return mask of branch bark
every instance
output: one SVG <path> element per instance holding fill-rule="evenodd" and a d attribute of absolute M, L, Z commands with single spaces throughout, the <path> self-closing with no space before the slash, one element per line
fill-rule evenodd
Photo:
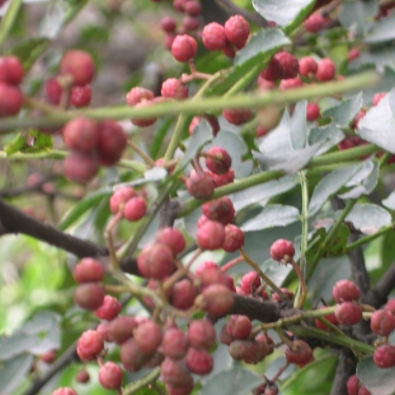
<path fill-rule="evenodd" d="M 336 374 L 330 394 L 331 395 L 348 395 L 347 387 L 346 385 L 349 377 L 355 373 L 357 363 L 357 359 L 350 350 L 344 349 L 340 351 L 338 365 L 336 370 Z"/>
<path fill-rule="evenodd" d="M 0 200 L 0 234 L 5 234 L 20 233 L 28 235 L 71 253 L 79 257 L 108 257 L 108 252 L 107 248 L 98 246 L 88 241 L 83 240 L 63 232 L 50 225 L 46 224 L 35 219 L 24 213 L 11 205 Z M 136 258 L 131 258 L 120 262 L 121 269 L 131 274 L 140 275 L 137 266 Z"/>
<path fill-rule="evenodd" d="M 373 288 L 371 294 L 371 299 L 370 303 L 373 307 L 378 308 L 387 302 L 389 293 L 395 288 L 395 262 L 393 262 L 382 277 Z"/>
<path fill-rule="evenodd" d="M 250 318 L 251 321 L 255 319 L 265 323 L 275 322 L 281 318 L 281 313 L 282 311 L 279 304 L 263 300 L 260 300 L 249 297 L 244 296 L 233 293 L 234 304 L 229 314 L 244 315 Z"/>

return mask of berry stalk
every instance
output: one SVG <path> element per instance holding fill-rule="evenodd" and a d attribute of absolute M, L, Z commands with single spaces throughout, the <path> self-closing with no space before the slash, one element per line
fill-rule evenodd
<path fill-rule="evenodd" d="M 131 395 L 135 393 L 141 389 L 156 381 L 159 377 L 160 373 L 160 367 L 156 368 L 146 376 L 143 378 L 130 384 L 123 388 L 123 395 Z"/>
<path fill-rule="evenodd" d="M 266 276 L 260 268 L 258 264 L 249 257 L 242 248 L 239 249 L 240 253 L 244 259 L 260 276 L 265 282 L 283 298 L 283 300 L 287 300 L 288 298 L 287 297 L 275 283 L 267 276 Z"/>

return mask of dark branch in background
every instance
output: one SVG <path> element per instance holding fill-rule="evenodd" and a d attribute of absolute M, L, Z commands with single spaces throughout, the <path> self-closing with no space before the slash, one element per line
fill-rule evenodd
<path fill-rule="evenodd" d="M 51 365 L 51 369 L 42 377 L 35 381 L 30 389 L 26 391 L 23 395 L 34 395 L 38 393 L 44 386 L 50 380 L 59 372 L 65 368 L 69 364 L 73 362 L 78 360 L 78 356 L 76 352 L 76 341 Z"/>
<path fill-rule="evenodd" d="M 107 248 L 98 246 L 88 241 L 83 240 L 60 231 L 54 227 L 39 221 L 17 209 L 11 205 L 0 200 L 0 234 L 7 234 L 20 233 L 28 235 L 71 253 L 79 257 L 104 257 L 108 256 Z M 129 274 L 139 274 L 135 258 L 119 263 Z"/>
<path fill-rule="evenodd" d="M 358 286 L 361 292 L 361 302 L 368 304 L 370 303 L 370 297 L 371 293 L 370 288 L 370 282 L 369 275 L 367 271 L 361 247 L 359 247 L 347 253 L 349 260 L 352 279 L 354 283 Z M 365 335 L 371 333 L 370 325 L 369 321 L 362 320 L 357 326 L 355 330 L 357 334 L 361 335 Z M 345 205 L 343 201 L 339 197 L 334 196 L 331 200 L 332 206 L 334 210 L 340 210 L 344 209 Z M 356 234 L 351 234 L 348 241 L 351 243 L 356 241 L 360 235 Z"/>
<path fill-rule="evenodd" d="M 248 316 L 251 321 L 255 319 L 265 323 L 274 322 L 281 318 L 281 310 L 279 304 L 263 300 L 260 300 L 249 297 L 247 297 L 233 293 L 234 304 L 229 314 L 244 315 Z"/>
<path fill-rule="evenodd" d="M 395 262 L 390 266 L 385 273 L 373 288 L 371 294 L 371 299 L 372 299 L 370 303 L 373 307 L 378 308 L 387 302 L 388 296 L 395 287 Z"/>
<path fill-rule="evenodd" d="M 173 227 L 176 216 L 177 211 L 180 205 L 178 201 L 167 198 L 162 205 L 159 212 L 159 229 L 161 229 L 167 227 Z"/>
<path fill-rule="evenodd" d="M 358 361 L 351 351 L 345 349 L 340 351 L 338 364 L 335 377 L 331 391 L 329 395 L 348 395 L 347 387 L 346 386 L 348 379 L 351 375 L 355 374 L 356 366 Z"/>
<path fill-rule="evenodd" d="M 53 181 L 59 177 L 56 173 L 51 175 L 47 176 L 42 180 L 33 186 L 24 186 L 16 188 L 5 189 L 0 192 L 0 198 L 10 198 L 31 193 L 39 193 L 52 198 L 59 197 L 70 200 L 78 200 L 75 196 L 57 191 L 52 193 L 49 193 L 43 190 L 43 186 L 47 183 Z"/>
<path fill-rule="evenodd" d="M 228 10 L 231 15 L 233 15 L 238 14 L 242 16 L 247 20 L 254 23 L 259 26 L 263 27 L 267 27 L 268 23 L 262 16 L 255 12 L 251 12 L 243 8 L 239 7 L 230 0 L 215 0 L 215 3 L 220 4 L 218 5 L 222 6 Z"/>
<path fill-rule="evenodd" d="M 223 8 L 222 8 L 213 0 L 203 0 L 201 1 L 202 7 L 202 17 L 205 25 L 212 22 L 217 22 L 223 25 L 226 21 L 228 19 L 228 15 Z"/>
<path fill-rule="evenodd" d="M 361 301 L 374 307 L 378 308 L 387 302 L 388 296 L 395 287 L 395 262 L 389 267 L 385 273 L 373 288 L 371 288 L 369 277 L 364 260 L 361 248 L 357 248 L 348 254 L 350 262 L 352 277 L 353 281 L 357 284 L 361 291 Z M 331 198 L 332 206 L 335 210 L 344 208 L 344 203 L 338 198 Z M 350 237 L 350 242 L 354 242 L 358 239 L 358 235 L 352 234 Z"/>
<path fill-rule="evenodd" d="M 79 361 L 78 355 L 76 351 L 77 341 L 75 341 L 51 366 L 50 370 L 42 377 L 35 381 L 30 389 L 26 391 L 23 395 L 35 395 L 59 372 L 65 368 L 69 364 L 75 361 Z M 121 302 L 122 307 L 126 306 L 133 296 L 129 296 L 124 298 Z M 99 324 L 95 324 L 91 329 L 95 329 Z"/>
<path fill-rule="evenodd" d="M 22 233 L 33 237 L 65 250 L 80 257 L 89 256 L 103 256 L 107 254 L 107 250 L 105 248 L 99 247 L 93 244 L 62 232 L 52 226 L 39 221 L 8 204 L 0 200 L 0 222 L 3 233 Z"/>

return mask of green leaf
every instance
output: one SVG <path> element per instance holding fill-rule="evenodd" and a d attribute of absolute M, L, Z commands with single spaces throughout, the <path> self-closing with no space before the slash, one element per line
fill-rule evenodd
<path fill-rule="evenodd" d="M 52 135 L 43 133 L 37 130 L 30 130 L 28 134 L 29 146 L 23 151 L 30 152 L 39 152 L 46 149 L 51 149 L 53 145 L 53 142 Z"/>
<path fill-rule="evenodd" d="M 301 232 L 301 225 L 300 221 L 298 221 L 286 227 L 276 227 L 253 232 L 245 232 L 245 242 L 243 248 L 249 256 L 261 266 L 270 271 L 270 277 L 279 285 L 285 278 L 290 270 L 292 270 L 292 266 L 283 266 L 272 260 L 270 254 L 270 248 L 274 241 L 281 238 L 293 241 Z M 230 274 L 244 274 L 251 269 L 247 263 L 242 262 L 228 270 Z M 239 255 L 238 251 L 234 253 L 225 255 L 226 261 L 227 262 Z M 276 282 L 271 275 L 275 275 L 279 282 Z"/>
<path fill-rule="evenodd" d="M 234 68 L 227 78 L 225 82 L 218 84 L 209 92 L 213 94 L 220 94 L 230 88 L 250 71 L 253 66 L 262 62 L 262 70 L 264 66 L 263 60 L 267 60 L 285 45 L 291 44 L 291 42 L 280 29 L 272 28 L 267 29 L 261 29 L 252 35 L 244 48 L 237 52 L 234 62 Z"/>
<path fill-rule="evenodd" d="M 30 335 L 37 334 L 44 331 L 52 331 L 59 324 L 61 317 L 57 314 L 51 311 L 40 311 L 29 321 L 21 328 L 23 332 Z"/>
<path fill-rule="evenodd" d="M 265 170 L 282 170 L 289 173 L 294 173 L 305 166 L 317 152 L 321 145 L 321 143 L 306 147 L 298 150 L 294 150 L 291 144 L 290 135 L 291 123 L 288 111 L 286 109 L 279 125 L 261 140 L 259 147 L 260 153 L 253 152 L 254 157 L 258 160 L 261 166 Z"/>
<path fill-rule="evenodd" d="M 208 148 L 219 146 L 223 148 L 228 152 L 231 157 L 232 161 L 232 166 L 231 166 L 235 173 L 236 178 L 242 178 L 246 177 L 251 174 L 253 166 L 253 160 L 247 160 L 243 161 L 242 157 L 249 152 L 244 141 L 238 134 L 225 130 L 221 130 L 210 144 L 207 145 L 207 149 Z"/>
<path fill-rule="evenodd" d="M 282 0 L 280 4 L 278 0 L 253 0 L 253 6 L 256 11 L 268 21 L 274 22 L 279 26 L 281 26 L 286 33 L 290 32 L 302 22 L 308 14 L 314 5 L 315 1 L 313 0 Z"/>
<path fill-rule="evenodd" d="M 368 141 L 384 149 L 384 150 L 395 154 L 395 136 L 394 132 L 395 128 L 395 119 L 389 105 L 389 96 L 387 95 L 381 99 L 377 106 L 371 108 L 361 120 L 359 123 L 359 129 L 356 130 L 359 136 Z"/>
<path fill-rule="evenodd" d="M 288 276 L 293 269 L 290 265 L 279 265 L 279 263 L 271 258 L 269 258 L 261 264 L 259 266 L 262 271 L 278 286 L 281 286 Z"/>
<path fill-rule="evenodd" d="M 7 361 L 2 364 L 0 370 L 0 381 L 1 395 L 8 395 L 12 393 L 20 384 L 23 380 L 24 376 L 28 373 L 32 366 L 34 358 L 33 355 L 27 354 L 23 354 L 25 355 L 20 355 L 13 359 Z"/>
<path fill-rule="evenodd" d="M 288 206 L 276 204 L 272 204 L 264 208 L 260 214 L 244 223 L 241 229 L 245 232 L 255 231 L 275 227 L 282 226 L 286 226 L 295 222 L 298 221 L 300 213 L 298 209 L 292 206 Z"/>
<path fill-rule="evenodd" d="M 167 118 L 163 120 L 157 128 L 153 137 L 149 148 L 150 156 L 155 159 L 158 159 L 161 149 L 163 149 L 163 142 L 169 129 L 173 122 L 173 117 L 167 117 Z"/>
<path fill-rule="evenodd" d="M 142 185 L 148 183 L 153 182 L 157 182 L 161 181 L 166 178 L 168 174 L 167 170 L 162 167 L 155 167 L 148 170 L 144 173 L 144 178 L 141 178 L 133 181 L 120 184 L 117 185 L 117 187 L 132 186 Z"/>
<path fill-rule="evenodd" d="M 378 14 L 379 8 L 377 0 L 367 0 L 369 1 L 358 2 L 360 1 L 346 2 L 342 5 L 338 17 L 341 24 L 343 26 L 357 35 L 366 35 L 372 27 L 374 23 L 373 17 Z"/>
<path fill-rule="evenodd" d="M 37 34 L 38 37 L 44 37 L 49 39 L 53 39 L 57 37 L 63 26 L 64 20 L 69 7 L 66 3 L 57 1 L 57 2 L 51 4 L 46 10 L 46 14 L 42 20 L 39 28 Z"/>
<path fill-rule="evenodd" d="M 331 124 L 320 127 L 314 127 L 309 130 L 308 139 L 309 145 L 320 144 L 320 148 L 318 150 L 315 154 L 316 157 L 326 152 L 343 140 L 345 136 L 343 132 L 338 128 L 333 121 Z"/>
<path fill-rule="evenodd" d="M 336 235 L 336 239 L 332 241 L 332 243 L 327 246 L 327 250 L 330 254 L 334 254 L 334 255 L 339 252 L 342 252 L 344 247 L 346 246 L 348 239 L 350 235 L 350 230 L 348 226 L 346 224 L 342 223 Z"/>
<path fill-rule="evenodd" d="M 25 351 L 34 346 L 38 340 L 36 336 L 30 336 L 25 334 L 21 332 L 18 332 L 13 335 L 9 337 L 5 337 L 0 340 L 0 360 L 7 360 L 25 352 Z"/>
<path fill-rule="evenodd" d="M 357 366 L 357 370 L 356 372 L 358 377 L 371 393 L 373 395 L 392 395 L 395 391 L 395 368 L 382 369 L 376 366 L 371 355 L 360 360 Z"/>
<path fill-rule="evenodd" d="M 365 204 L 356 204 L 351 211 L 347 216 L 345 220 L 352 223 L 355 228 L 366 234 L 372 234 L 376 232 L 383 227 L 391 224 L 392 220 L 391 216 L 389 212 L 383 208 L 375 204 L 367 203 Z"/>
<path fill-rule="evenodd" d="M 23 65 L 25 72 L 30 69 L 33 64 L 41 54 L 44 49 L 48 46 L 51 41 L 46 38 L 34 37 L 19 42 L 12 46 L 6 51 L 6 55 L 11 55 L 16 56 L 19 58 Z"/>
<path fill-rule="evenodd" d="M 340 190 L 351 178 L 362 166 L 362 164 L 354 164 L 349 166 L 334 170 L 329 174 L 324 177 L 317 185 L 314 190 L 309 205 L 309 215 L 315 215 L 319 211 L 326 201 Z"/>
<path fill-rule="evenodd" d="M 226 371 L 223 371 L 211 377 L 199 393 L 199 395 L 211 395 L 215 394 L 228 395 L 247 395 L 256 387 L 262 383 L 262 378 L 252 372 L 251 370 L 238 366 Z"/>
<path fill-rule="evenodd" d="M 393 191 L 387 198 L 382 201 L 382 204 L 386 207 L 391 210 L 395 210 L 395 191 Z"/>
<path fill-rule="evenodd" d="M 354 187 L 349 191 L 339 196 L 340 198 L 345 199 L 356 199 L 363 195 L 367 195 L 373 192 L 373 191 L 377 185 L 379 176 L 379 161 L 377 160 L 372 161 L 368 160 L 363 162 L 363 166 L 351 179 L 345 186 L 348 187 Z"/>
<path fill-rule="evenodd" d="M 338 360 L 338 356 L 331 354 L 326 351 L 321 352 L 314 352 L 315 356 L 314 360 L 302 368 L 296 370 L 288 379 L 281 383 L 280 388 L 284 395 L 294 395 L 307 394 L 311 395 L 324 394 L 329 394 L 335 375 L 336 367 Z"/>
<path fill-rule="evenodd" d="M 91 208 L 97 206 L 101 201 L 101 200 L 110 195 L 113 191 L 111 187 L 107 187 L 100 190 L 94 192 L 88 195 L 75 205 L 72 208 L 66 215 L 65 217 L 58 226 L 60 230 L 64 230 L 76 222 L 84 214 Z"/>
<path fill-rule="evenodd" d="M 204 118 L 196 127 L 190 140 L 189 140 L 187 148 L 182 158 L 178 164 L 174 172 L 175 173 L 183 170 L 196 155 L 200 149 L 212 139 L 213 134 L 211 125 Z"/>
<path fill-rule="evenodd" d="M 395 88 L 393 88 L 388 94 L 389 98 L 389 102 L 390 108 L 392 112 L 394 119 L 395 117 Z"/>
<path fill-rule="evenodd" d="M 362 91 L 356 95 L 346 99 L 344 99 L 338 104 L 325 110 L 322 115 L 324 117 L 328 117 L 332 118 L 335 125 L 339 127 L 347 127 L 355 117 L 361 108 L 363 103 L 362 98 Z"/>
<path fill-rule="evenodd" d="M 234 193 L 231 197 L 235 210 L 238 211 L 252 204 L 257 203 L 263 204 L 267 200 L 275 196 L 279 195 L 288 191 L 294 188 L 298 183 L 298 178 L 294 176 L 285 176 L 276 180 L 270 181 L 263 184 L 259 185 Z"/>
<path fill-rule="evenodd" d="M 271 52 L 280 47 L 289 44 L 290 40 L 283 34 L 281 30 L 274 28 L 267 29 L 262 29 L 251 36 L 244 48 L 237 52 L 234 61 L 234 68 L 236 69 L 241 66 L 250 68 L 254 64 L 264 59 L 269 51 Z"/>
<path fill-rule="evenodd" d="M 381 45 L 381 46 L 368 49 L 365 51 L 361 52 L 360 56 L 348 63 L 348 70 L 355 70 L 359 69 L 363 66 L 367 65 L 374 66 L 382 68 L 385 66 L 392 67 L 395 62 L 395 46 L 391 45 Z M 381 90 L 376 90 L 376 87 L 374 87 L 375 91 L 378 92 Z"/>
<path fill-rule="evenodd" d="M 317 301 L 322 299 L 329 301 L 333 299 L 332 293 L 333 287 L 338 280 L 349 278 L 351 274 L 348 256 L 342 256 L 340 257 L 322 258 L 319 263 L 307 285 L 309 290 L 312 294 L 312 300 Z"/>
<path fill-rule="evenodd" d="M 307 100 L 302 100 L 297 103 L 294 110 L 293 114 L 292 114 L 290 130 L 291 142 L 292 146 L 295 150 L 299 149 L 303 149 L 306 145 L 307 133 L 307 123 L 306 114 L 307 104 Z"/>
<path fill-rule="evenodd" d="M 379 19 L 374 25 L 371 31 L 369 36 L 363 40 L 367 43 L 378 43 L 388 41 L 395 39 L 395 31 L 394 27 L 395 23 L 395 15 L 393 12 L 392 14 L 384 18 Z"/>
<path fill-rule="evenodd" d="M 372 105 L 372 101 L 375 94 L 379 92 L 386 92 L 391 88 L 395 86 L 395 70 L 392 65 L 388 66 L 384 66 L 384 73 L 381 74 L 380 79 L 378 83 L 364 89 L 363 92 L 363 101 L 365 105 L 370 107 Z"/>
<path fill-rule="evenodd" d="M 10 3 L 9 7 L 6 12 L 5 16 L 1 19 L 0 28 L 0 47 L 2 47 L 17 18 L 22 4 L 22 0 L 12 0 Z"/>
<path fill-rule="evenodd" d="M 18 133 L 9 144 L 7 144 L 4 148 L 5 153 L 8 155 L 12 155 L 12 154 L 21 150 L 25 147 L 26 143 L 26 138 L 19 133 Z"/>
<path fill-rule="evenodd" d="M 60 348 L 60 336 L 59 325 L 60 317 L 56 314 L 50 311 L 41 311 L 35 316 L 17 332 L 11 336 L 2 338 L 0 342 L 0 360 L 7 360 L 25 352 L 28 352 L 40 355 L 50 350 Z"/>

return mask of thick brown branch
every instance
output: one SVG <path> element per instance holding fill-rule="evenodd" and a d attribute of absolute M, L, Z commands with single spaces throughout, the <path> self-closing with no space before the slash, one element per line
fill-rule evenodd
<path fill-rule="evenodd" d="M 387 302 L 389 293 L 395 288 L 395 262 L 393 262 L 382 277 L 375 286 L 372 290 L 371 295 L 371 299 L 370 303 L 373 307 L 378 308 Z"/>
<path fill-rule="evenodd" d="M 358 361 L 351 351 L 345 349 L 340 352 L 338 365 L 336 370 L 336 374 L 331 391 L 330 395 L 348 395 L 348 393 L 346 385 L 349 377 L 355 373 L 356 365 Z"/>
<path fill-rule="evenodd" d="M 28 235 L 69 252 L 79 257 L 99 257 L 97 256 L 107 257 L 108 253 L 107 248 L 98 246 L 88 241 L 82 240 L 78 238 L 60 231 L 52 226 L 39 221 L 17 209 L 11 205 L 0 200 L 0 230 L 1 234 L 5 234 L 20 233 Z M 139 275 L 135 259 L 132 258 L 121 263 L 121 267 L 129 273 Z"/>
<path fill-rule="evenodd" d="M 251 319 L 249 320 L 258 320 L 265 323 L 275 322 L 281 318 L 281 310 L 279 304 L 263 300 L 256 299 L 246 296 L 239 295 L 235 293 L 233 295 L 234 303 L 232 308 L 229 314 L 245 315 Z"/>

